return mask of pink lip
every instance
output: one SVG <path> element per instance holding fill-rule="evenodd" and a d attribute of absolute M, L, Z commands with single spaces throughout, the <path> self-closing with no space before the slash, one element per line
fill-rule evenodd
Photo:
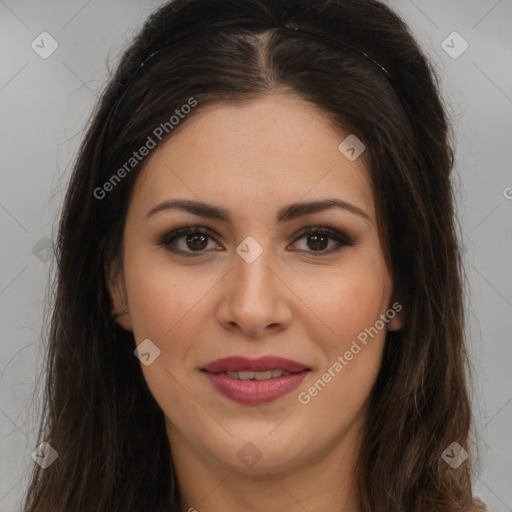
<path fill-rule="evenodd" d="M 275 356 L 266 356 L 251 360 L 242 356 L 233 356 L 216 360 L 206 365 L 202 369 L 210 373 L 217 373 L 227 371 L 251 371 L 255 372 L 279 369 L 287 371 L 291 373 L 296 373 L 309 369 L 307 366 L 296 361 L 291 360 Z"/>
<path fill-rule="evenodd" d="M 255 360 L 251 360 L 241 356 L 224 358 L 211 362 L 202 369 L 206 374 L 212 385 L 219 393 L 228 398 L 239 403 L 254 405 L 270 402 L 285 395 L 298 387 L 310 370 L 304 365 L 295 361 L 273 356 L 266 356 Z M 256 372 L 265 371 L 279 369 L 292 373 L 289 375 L 261 381 L 253 380 L 241 380 L 233 378 L 219 372 L 234 371 L 251 371 Z"/>

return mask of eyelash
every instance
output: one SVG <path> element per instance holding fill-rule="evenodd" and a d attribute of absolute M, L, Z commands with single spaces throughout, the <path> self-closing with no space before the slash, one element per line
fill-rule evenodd
<path fill-rule="evenodd" d="M 325 235 L 338 243 L 338 247 L 320 251 L 306 251 L 312 254 L 321 256 L 331 254 L 338 252 L 345 247 L 350 247 L 354 246 L 354 241 L 349 237 L 341 233 L 331 226 L 326 224 L 317 226 L 310 226 L 306 228 L 295 238 L 294 242 L 313 234 Z M 192 226 L 186 225 L 186 226 L 175 230 L 165 235 L 157 245 L 163 246 L 171 252 L 186 257 L 200 257 L 207 251 L 184 251 L 171 248 L 172 243 L 186 235 L 193 234 L 199 234 L 207 236 L 216 242 L 214 237 L 208 228 L 201 226 Z"/>

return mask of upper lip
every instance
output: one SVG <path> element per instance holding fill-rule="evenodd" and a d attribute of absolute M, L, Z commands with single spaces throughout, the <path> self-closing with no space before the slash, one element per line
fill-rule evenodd
<path fill-rule="evenodd" d="M 284 358 L 275 356 L 266 356 L 255 359 L 251 359 L 241 356 L 232 356 L 215 360 L 207 364 L 201 369 L 210 373 L 218 373 L 226 371 L 245 371 L 260 372 L 278 369 L 293 373 L 297 373 L 306 370 L 311 370 L 307 366 L 299 362 Z"/>

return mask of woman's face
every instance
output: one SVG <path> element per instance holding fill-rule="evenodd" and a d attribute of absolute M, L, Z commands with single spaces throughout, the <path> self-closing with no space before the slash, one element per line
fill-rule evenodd
<path fill-rule="evenodd" d="M 125 225 L 123 271 L 110 284 L 114 305 L 119 299 L 129 312 L 117 320 L 125 329 L 132 330 L 141 354 L 141 367 L 149 388 L 164 413 L 174 462 L 192 468 L 194 459 L 208 465 L 233 471 L 259 473 L 293 470 L 333 454 L 333 461 L 353 457 L 357 432 L 365 421 L 367 401 L 380 367 L 386 332 L 401 327 L 400 304 L 393 307 L 392 280 L 380 243 L 370 179 L 361 157 L 352 160 L 354 151 L 337 148 L 349 134 L 333 129 L 324 114 L 295 96 L 276 93 L 244 104 L 217 104 L 194 113 L 167 142 L 151 152 L 136 182 Z M 205 233 L 169 235 L 185 226 L 196 227 Z M 339 206 L 321 206 L 323 201 L 337 201 Z"/>

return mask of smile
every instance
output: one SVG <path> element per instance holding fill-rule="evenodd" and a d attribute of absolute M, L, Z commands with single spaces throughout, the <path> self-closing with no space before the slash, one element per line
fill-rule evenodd
<path fill-rule="evenodd" d="M 290 373 L 284 370 L 277 369 L 273 370 L 259 372 L 243 371 L 231 371 L 221 372 L 221 374 L 224 374 L 234 379 L 243 380 L 250 380 L 254 379 L 258 381 L 268 380 L 274 378 L 290 375 Z"/>
<path fill-rule="evenodd" d="M 274 356 L 267 356 L 254 360 L 238 356 L 216 360 L 201 369 L 215 390 L 223 396 L 239 403 L 250 405 L 255 405 L 267 403 L 282 397 L 297 388 L 311 370 L 306 366 L 298 362 Z"/>

